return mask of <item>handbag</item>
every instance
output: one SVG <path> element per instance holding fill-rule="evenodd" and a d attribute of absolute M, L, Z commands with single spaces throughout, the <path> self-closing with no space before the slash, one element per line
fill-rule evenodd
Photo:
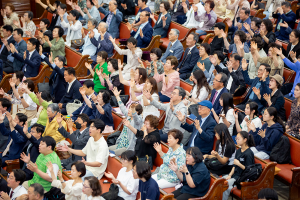
<path fill-rule="evenodd" d="M 75 49 L 79 49 L 80 47 L 84 45 L 85 41 L 82 39 L 74 39 L 76 40 L 71 40 L 71 47 Z"/>
<path fill-rule="evenodd" d="M 115 145 L 117 140 L 121 133 L 121 131 L 117 131 L 111 134 L 107 137 L 107 144 L 108 146 L 112 146 Z"/>
<path fill-rule="evenodd" d="M 193 104 L 189 106 L 188 109 L 189 114 L 192 114 L 196 116 L 197 118 L 199 115 L 198 108 L 198 104 Z"/>
<path fill-rule="evenodd" d="M 42 83 L 38 83 L 37 85 L 38 87 L 38 91 L 41 92 L 46 91 L 50 93 L 50 87 L 49 82 L 50 78 L 47 76 L 45 76 L 43 82 Z M 45 79 L 48 78 L 48 82 L 45 82 Z"/>
<path fill-rule="evenodd" d="M 215 171 L 219 170 L 225 166 L 227 165 L 223 165 L 218 159 L 214 157 L 215 158 L 206 158 L 204 162 L 204 163 L 208 169 L 208 170 L 212 170 Z"/>
<path fill-rule="evenodd" d="M 112 107 L 119 107 L 118 102 L 115 96 L 111 96 L 111 98 L 110 103 Z M 126 105 L 126 103 L 127 103 L 129 99 L 129 95 L 120 95 L 120 98 L 124 105 Z"/>
<path fill-rule="evenodd" d="M 112 183 L 110 186 L 109 191 L 103 194 L 102 195 L 103 198 L 107 200 L 114 200 L 118 198 L 119 188 L 116 184 Z"/>
<path fill-rule="evenodd" d="M 73 103 L 67 103 L 66 108 L 67 114 L 70 115 L 75 111 L 82 106 L 81 100 L 80 102 L 78 99 L 75 99 Z"/>
<path fill-rule="evenodd" d="M 61 189 L 54 187 L 52 187 L 49 191 L 44 194 L 44 199 L 47 200 L 64 200 L 65 198 L 65 193 L 64 195 L 61 191 Z"/>
<path fill-rule="evenodd" d="M 152 171 L 153 167 L 152 158 L 152 156 L 145 155 L 147 156 L 143 157 L 137 157 L 137 161 L 144 161 L 148 163 Z"/>

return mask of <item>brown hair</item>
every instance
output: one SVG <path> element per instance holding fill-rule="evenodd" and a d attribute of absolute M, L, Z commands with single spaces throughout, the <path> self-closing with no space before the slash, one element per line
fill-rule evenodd
<path fill-rule="evenodd" d="M 23 81 L 23 83 L 27 83 L 28 84 L 28 88 L 32 93 L 34 91 L 35 87 L 35 85 L 33 81 L 29 79 L 27 79 Z"/>
<path fill-rule="evenodd" d="M 178 61 L 176 57 L 174 56 L 169 56 L 165 59 L 168 60 L 170 60 L 172 66 L 173 65 L 174 65 L 173 69 L 175 69 L 178 65 Z"/>
<path fill-rule="evenodd" d="M 171 135 L 175 138 L 173 139 L 178 139 L 177 145 L 178 144 L 180 144 L 183 138 L 183 133 L 177 129 L 174 129 L 170 130 L 167 134 L 168 136 Z"/>
<path fill-rule="evenodd" d="M 150 92 L 152 96 L 153 93 L 157 93 L 158 94 L 157 82 L 156 81 L 153 77 L 148 77 L 148 79 L 147 77 L 148 83 L 149 81 L 152 86 L 152 90 Z"/>
<path fill-rule="evenodd" d="M 97 53 L 97 56 L 103 57 L 101 58 L 105 60 L 106 63 L 107 61 L 108 55 L 106 51 L 101 51 Z"/>
<path fill-rule="evenodd" d="M 157 128 L 159 124 L 159 120 L 158 117 L 157 117 L 153 115 L 148 115 L 147 117 L 146 115 L 145 121 L 149 121 L 151 127 L 156 128 Z"/>
<path fill-rule="evenodd" d="M 147 74 L 146 69 L 142 68 L 137 68 L 139 75 L 139 84 L 145 83 L 147 78 Z"/>
<path fill-rule="evenodd" d="M 13 4 L 12 3 L 8 3 L 4 6 L 6 7 L 6 6 L 10 7 L 10 8 L 12 11 L 13 13 L 15 10 L 15 8 Z"/>
<path fill-rule="evenodd" d="M 93 190 L 92 195 L 93 197 L 100 196 L 102 193 L 102 189 L 98 179 L 95 177 L 91 176 L 89 177 L 85 177 L 84 180 L 87 180 L 89 183 L 90 188 Z"/>
<path fill-rule="evenodd" d="M 138 115 L 142 114 L 143 110 L 143 108 L 140 104 L 136 103 L 133 103 L 129 106 L 131 107 L 135 107 L 135 109 Z"/>

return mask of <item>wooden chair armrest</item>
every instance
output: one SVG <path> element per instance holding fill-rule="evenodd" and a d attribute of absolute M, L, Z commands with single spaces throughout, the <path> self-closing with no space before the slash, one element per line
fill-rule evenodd
<path fill-rule="evenodd" d="M 207 34 L 214 33 L 214 30 L 206 30 L 206 32 Z"/>
<path fill-rule="evenodd" d="M 12 160 L 6 160 L 5 162 L 7 166 L 6 167 L 6 171 L 9 173 L 11 173 L 13 169 L 20 169 L 20 164 L 19 159 L 16 159 Z"/>
<path fill-rule="evenodd" d="M 159 189 L 161 194 L 164 196 L 160 199 L 163 200 L 173 200 L 174 196 L 174 194 L 172 193 L 168 193 L 161 189 Z"/>
<path fill-rule="evenodd" d="M 157 35 L 153 37 L 149 45 L 148 46 L 148 47 L 140 49 L 144 52 L 145 51 L 150 51 L 154 48 L 159 48 L 160 44 L 160 40 L 161 36 L 159 35 Z"/>

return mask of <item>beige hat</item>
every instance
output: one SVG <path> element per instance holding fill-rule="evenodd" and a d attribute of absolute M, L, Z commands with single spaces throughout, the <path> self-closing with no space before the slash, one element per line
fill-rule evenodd
<path fill-rule="evenodd" d="M 276 75 L 269 77 L 275 79 L 282 87 L 283 81 L 283 80 L 282 76 L 278 75 L 280 74 L 274 74 Z"/>

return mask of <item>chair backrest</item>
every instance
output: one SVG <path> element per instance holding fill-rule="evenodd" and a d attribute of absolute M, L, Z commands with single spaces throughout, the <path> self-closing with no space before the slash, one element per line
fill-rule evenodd
<path fill-rule="evenodd" d="M 290 83 L 293 76 L 295 72 L 295 71 L 292 70 L 284 67 L 283 75 L 285 82 L 286 83 Z"/>
<path fill-rule="evenodd" d="M 65 52 L 67 61 L 67 65 L 68 67 L 72 67 L 74 68 L 79 62 L 81 58 L 81 55 L 77 52 L 76 52 L 68 47 L 65 47 Z"/>
<path fill-rule="evenodd" d="M 287 49 L 288 43 L 282 42 L 282 46 L 286 51 Z"/>
<path fill-rule="evenodd" d="M 178 39 L 180 40 L 184 38 L 189 31 L 189 29 L 175 22 L 171 22 L 169 28 L 168 33 L 169 33 L 171 29 L 175 29 L 179 30 L 180 34 L 179 32 L 179 36 Z"/>
<path fill-rule="evenodd" d="M 116 130 L 122 121 L 123 119 L 120 115 L 113 111 L 112 110 L 112 114 L 114 126 L 114 130 Z"/>
<path fill-rule="evenodd" d="M 107 168 L 106 167 L 106 172 L 110 172 L 115 176 L 113 177 L 117 177 L 119 172 L 122 167 L 122 165 L 119 159 L 121 158 L 111 157 L 109 155 L 108 159 Z"/>
<path fill-rule="evenodd" d="M 158 167 L 162 165 L 163 163 L 163 161 L 159 154 L 157 153 L 156 159 L 155 160 L 153 164 L 154 166 Z M 165 153 L 169 152 L 168 151 L 168 147 L 166 145 L 162 144 L 161 143 L 162 151 Z"/>
<path fill-rule="evenodd" d="M 288 119 L 290 115 L 292 103 L 292 101 L 286 98 L 285 97 L 285 101 L 284 105 L 286 117 Z"/>
<path fill-rule="evenodd" d="M 299 1 L 294 1 L 291 3 L 291 7 L 292 11 L 296 14 L 296 12 L 298 8 L 297 6 L 298 2 Z"/>
<path fill-rule="evenodd" d="M 300 147 L 300 141 L 297 139 L 289 135 L 285 135 L 289 138 L 290 146 L 290 150 L 291 158 L 292 162 L 295 166 L 300 167 L 300 161 L 299 157 Z"/>
<path fill-rule="evenodd" d="M 255 15 L 257 11 L 252 9 L 250 9 L 250 14 L 251 16 L 255 16 Z"/>
<path fill-rule="evenodd" d="M 186 82 L 182 80 L 180 80 L 180 87 L 181 87 L 185 90 L 190 92 L 192 90 L 193 86 Z"/>
<path fill-rule="evenodd" d="M 103 19 L 105 16 L 103 13 L 99 12 L 100 14 L 101 19 Z"/>
<path fill-rule="evenodd" d="M 121 22 L 119 28 L 119 34 L 120 32 L 119 38 L 122 39 L 129 39 L 127 38 L 131 37 L 130 32 L 127 27 L 125 23 L 123 22 Z"/>
<path fill-rule="evenodd" d="M 124 85 L 124 91 L 125 95 L 130 95 L 130 86 Z"/>
<path fill-rule="evenodd" d="M 53 14 L 49 12 L 47 14 L 47 18 L 50 22 L 51 24 L 52 20 Z"/>

